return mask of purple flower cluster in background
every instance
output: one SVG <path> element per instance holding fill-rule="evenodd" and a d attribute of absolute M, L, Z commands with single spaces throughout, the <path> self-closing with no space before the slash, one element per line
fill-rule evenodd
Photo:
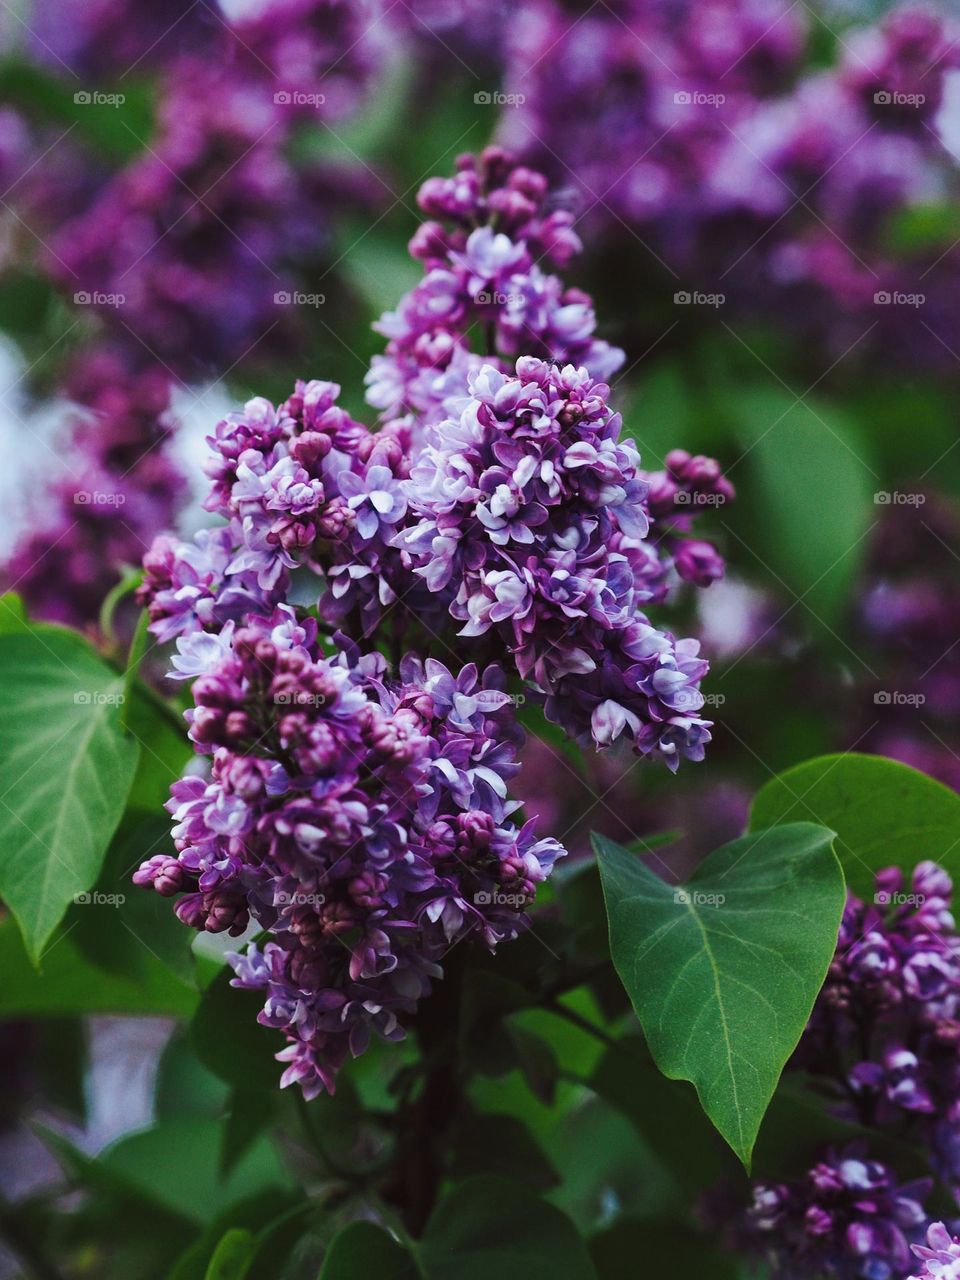
<path fill-rule="evenodd" d="M 933 1174 L 960 1200 L 960 940 L 951 911 L 952 881 L 938 863 L 921 861 L 908 881 L 897 866 L 878 872 L 872 903 L 848 894 L 835 955 L 808 1027 L 790 1064 L 823 1093 L 833 1116 L 880 1135 L 906 1137 L 925 1151 Z M 859 1144 L 841 1155 L 829 1154 L 801 1180 L 787 1184 L 754 1183 L 752 1203 L 730 1232 L 730 1243 L 763 1257 L 780 1280 L 823 1274 L 848 1280 L 904 1280 L 912 1269 L 909 1246 L 919 1241 L 928 1222 L 921 1204 L 934 1182 L 900 1185 L 893 1171 L 867 1156 L 866 1144 Z M 934 1265 L 956 1257 L 942 1227 L 933 1229 L 933 1252 L 916 1251 L 931 1267 L 922 1275 L 940 1275 Z"/>
<path fill-rule="evenodd" d="M 742 312 L 787 314 L 839 354 L 862 341 L 899 359 L 945 362 L 957 337 L 952 308 L 958 259 L 950 230 L 907 251 L 897 229 L 905 218 L 947 206 L 958 198 L 956 139 L 949 135 L 940 108 L 955 89 L 960 53 L 957 28 L 921 6 L 900 6 L 877 25 L 838 33 L 836 62 L 824 69 L 811 68 L 810 43 L 828 25 L 787 0 L 656 0 L 622 0 L 592 9 L 574 24 L 557 0 L 526 4 L 513 24 L 504 87 L 525 102 L 504 116 L 501 140 L 580 194 L 585 225 L 602 226 L 605 237 L 626 246 L 672 294 L 681 278 L 722 293 Z M 923 320 L 940 342 L 919 324 L 913 299 L 923 298 Z"/>
<path fill-rule="evenodd" d="M 960 791 L 960 762 L 950 744 L 960 708 L 960 650 L 955 642 L 960 630 L 960 605 L 955 586 L 955 548 L 960 542 L 960 514 L 955 503 L 944 494 L 912 487 L 905 495 L 911 501 L 887 506 L 871 539 L 856 621 L 861 647 L 876 678 L 863 684 L 858 712 L 848 739 L 857 738 L 867 749 L 904 761 Z"/>
<path fill-rule="evenodd" d="M 922 1139 L 938 1175 L 960 1197 L 960 942 L 951 911 L 952 884 L 949 876 L 934 862 L 922 862 L 908 884 L 895 866 L 877 874 L 874 902 L 866 903 L 850 895 L 841 926 L 837 953 L 794 1062 L 823 1084 L 840 1115 L 873 1128 L 897 1130 L 909 1120 L 912 1133 Z"/>
<path fill-rule="evenodd" d="M 82 628 L 95 619 L 108 591 L 115 585 L 122 567 L 135 568 L 157 529 L 170 525 L 184 497 L 184 482 L 169 452 L 174 420 L 170 409 L 170 380 L 160 369 L 131 367 L 125 353 L 102 346 L 74 363 L 63 391 L 73 407 L 69 439 L 64 444 L 64 466 L 26 532 L 17 543 L 3 573 L 5 588 L 20 593 L 35 616 Z"/>
<path fill-rule="evenodd" d="M 520 165 L 502 149 L 490 147 L 478 157 L 461 156 L 455 177 L 430 179 L 421 186 L 417 202 L 429 217 L 410 241 L 411 254 L 425 265 L 425 277 L 375 327 L 389 339 L 385 355 L 373 358 L 368 378 L 368 401 L 388 418 L 409 413 L 422 425 L 444 418 L 452 399 L 464 395 L 469 375 L 488 362 L 503 370 L 521 354 L 585 366 L 597 380 L 611 376 L 624 361 L 623 351 L 594 336 L 596 321 L 590 297 L 542 269 L 541 262 L 562 269 L 581 248 L 570 211 L 548 207 L 548 184 L 543 174 Z M 480 335 L 471 343 L 473 329 Z"/>
<path fill-rule="evenodd" d="M 144 864 L 134 881 L 178 897 L 178 917 L 193 928 L 242 934 L 252 917 L 271 937 L 233 960 L 237 985 L 265 992 L 261 1022 L 286 1033 L 284 1084 L 299 1082 L 308 1098 L 333 1087 L 337 1071 L 349 1053 L 360 1054 L 374 1031 L 390 1040 L 404 1036 L 402 1020 L 429 991 L 448 949 L 471 936 L 492 948 L 526 926 L 525 909 L 563 850 L 554 840 L 536 838 L 534 820 L 519 828 L 509 818 L 519 805 L 507 796 L 521 734 L 500 671 L 466 666 L 454 676 L 438 662 L 407 657 L 391 679 L 381 656 L 350 653 L 327 659 L 316 645 L 316 626 L 282 605 L 270 618 L 251 618 L 237 630 L 182 638 L 179 646 L 195 676 L 190 735 L 199 750 L 213 756 L 209 777 L 189 776 L 174 785 L 171 803 L 178 856 L 158 855 Z"/>
<path fill-rule="evenodd" d="M 820 1276 L 836 1280 L 904 1280 L 912 1262 L 911 1244 L 922 1239 L 928 1219 L 922 1204 L 931 1189 L 931 1182 L 900 1183 L 891 1168 L 869 1157 L 857 1145 L 842 1152 L 828 1152 L 803 1178 L 791 1183 L 755 1183 L 752 1203 L 736 1233 L 738 1245 L 770 1267 L 777 1280 L 810 1280 Z"/>

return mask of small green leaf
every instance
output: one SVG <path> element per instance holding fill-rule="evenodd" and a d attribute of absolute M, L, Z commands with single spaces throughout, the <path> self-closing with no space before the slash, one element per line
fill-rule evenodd
<path fill-rule="evenodd" d="M 837 832 L 835 848 L 850 886 L 858 895 L 872 896 L 876 871 L 894 863 L 910 868 L 923 859 L 935 859 L 955 876 L 960 875 L 960 796 L 942 784 L 912 768 L 883 757 L 850 753 L 824 756 L 804 762 L 770 780 L 756 795 L 750 818 L 751 830 L 802 820 L 819 822 Z"/>
<path fill-rule="evenodd" d="M 326 1256 L 319 1280 L 368 1280 L 371 1276 L 381 1280 L 422 1280 L 422 1275 L 413 1257 L 407 1249 L 381 1228 L 372 1223 L 363 1221 L 350 1224 L 335 1237 Z"/>
<path fill-rule="evenodd" d="M 0 636 L 0 894 L 18 921 L 35 964 L 71 902 L 94 885 L 108 845 L 120 821 L 137 765 L 139 745 L 125 737 L 117 720 L 123 697 L 123 679 L 107 666 L 81 637 L 53 627 Z"/>
<path fill-rule="evenodd" d="M 653 1057 L 666 1077 L 693 1082 L 707 1116 L 747 1167 L 759 1127 L 785 1064 L 801 1036 L 834 952 L 845 897 L 842 873 L 832 850 L 832 832 L 804 822 L 743 837 L 712 853 L 686 885 L 675 888 L 656 876 L 635 856 L 600 836 L 594 837 L 603 883 L 614 963 L 635 1008 Z"/>
<path fill-rule="evenodd" d="M 504 1280 L 596 1280 L 596 1274 L 583 1241 L 568 1218 L 520 1182 L 483 1175 L 460 1183 L 442 1200 L 429 1221 L 420 1250 L 428 1280 L 489 1280 L 490 1275 Z"/>
<path fill-rule="evenodd" d="M 223 1236 L 217 1245 L 206 1269 L 205 1280 L 243 1280 L 255 1255 L 256 1249 L 255 1238 L 249 1230 L 238 1228 L 231 1228 Z"/>

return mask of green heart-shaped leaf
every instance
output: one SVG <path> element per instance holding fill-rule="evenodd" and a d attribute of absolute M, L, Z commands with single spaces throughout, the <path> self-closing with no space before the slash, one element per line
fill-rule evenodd
<path fill-rule="evenodd" d="M 673 887 L 649 870 L 639 858 L 600 836 L 593 837 L 602 875 L 613 961 L 635 1008 L 654 1059 L 665 1076 L 693 1082 L 706 1114 L 748 1168 L 758 1129 L 785 1065 L 803 1032 L 834 952 L 845 896 L 843 876 L 832 847 L 833 832 L 811 824 L 798 823 L 746 836 L 714 852 L 685 886 Z"/>

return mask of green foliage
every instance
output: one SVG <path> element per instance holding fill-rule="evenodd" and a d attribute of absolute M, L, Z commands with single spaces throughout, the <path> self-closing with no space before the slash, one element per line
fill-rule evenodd
<path fill-rule="evenodd" d="M 694 1083 L 706 1114 L 747 1167 L 757 1133 L 784 1066 L 798 1042 L 832 958 L 844 902 L 844 886 L 829 831 L 803 822 L 746 836 L 714 852 L 683 887 L 673 888 L 648 869 L 640 859 L 601 837 L 595 837 L 609 919 L 612 957 L 643 1027 L 653 1057 L 666 1076 Z"/>
<path fill-rule="evenodd" d="M 422 1280 L 422 1273 L 410 1252 L 383 1229 L 369 1222 L 356 1222 L 345 1228 L 332 1242 L 320 1274 L 320 1280 L 361 1280 L 365 1277 L 380 1277 L 384 1280 Z"/>
<path fill-rule="evenodd" d="M 88 893 L 96 882 L 109 842 L 121 818 L 138 762 L 139 744 L 123 735 L 119 720 L 124 684 L 81 637 L 54 627 L 0 635 L 0 836 L 0 894 L 18 920 L 31 958 L 38 964 L 45 947 L 75 896 Z"/>
<path fill-rule="evenodd" d="M 560 1275 L 566 1280 L 595 1280 L 595 1272 L 583 1242 L 567 1217 L 520 1182 L 487 1176 L 470 1179 L 454 1187 L 440 1203 L 429 1222 L 420 1250 L 427 1280 L 486 1280 L 493 1274 L 500 1280 L 555 1280 Z"/>
<path fill-rule="evenodd" d="M 909 869 L 923 859 L 935 859 L 956 877 L 960 874 L 960 796 L 917 770 L 883 757 L 848 753 L 826 756 L 804 762 L 770 780 L 755 797 L 749 826 L 754 830 L 800 820 L 818 822 L 833 829 L 837 836 L 835 847 L 850 886 L 859 896 L 873 896 L 875 872 L 894 863 Z"/>

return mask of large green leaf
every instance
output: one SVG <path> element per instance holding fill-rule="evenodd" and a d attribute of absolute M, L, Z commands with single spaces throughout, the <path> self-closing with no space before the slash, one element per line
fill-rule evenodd
<path fill-rule="evenodd" d="M 421 1273 L 414 1258 L 407 1249 L 380 1227 L 372 1223 L 360 1221 L 348 1225 L 334 1239 L 324 1261 L 319 1280 L 366 1280 L 370 1277 L 376 1277 L 380 1280 L 421 1280 Z"/>
<path fill-rule="evenodd" d="M 910 867 L 924 859 L 936 859 L 955 875 L 960 874 L 960 796 L 942 784 L 907 766 L 883 757 L 849 753 L 819 757 L 805 762 L 771 779 L 758 793 L 751 812 L 750 828 L 759 829 L 799 820 L 816 821 L 837 832 L 836 849 L 849 885 L 857 894 L 872 895 L 876 870 L 895 863 Z"/>
<path fill-rule="evenodd" d="M 139 749 L 135 739 L 125 737 L 118 722 L 124 680 L 110 669 L 81 637 L 54 627 L 0 636 L 0 895 L 16 917 L 35 963 L 72 901 L 94 885 L 108 846 L 120 820 L 137 765 Z"/>
<path fill-rule="evenodd" d="M 741 838 L 714 852 L 684 887 L 670 886 L 648 869 L 639 858 L 602 837 L 594 837 L 605 895 L 613 960 L 635 1008 L 655 1060 L 666 1076 L 693 1082 L 705 1112 L 741 1160 L 748 1166 L 756 1135 L 783 1068 L 802 1034 L 834 951 L 844 902 L 844 880 L 832 848 L 832 831 L 799 822 Z"/>
<path fill-rule="evenodd" d="M 490 1275 L 505 1280 L 596 1280 L 595 1272 L 583 1241 L 568 1218 L 520 1182 L 483 1175 L 459 1184 L 442 1200 L 430 1220 L 420 1250 L 428 1280 L 489 1280 Z"/>

